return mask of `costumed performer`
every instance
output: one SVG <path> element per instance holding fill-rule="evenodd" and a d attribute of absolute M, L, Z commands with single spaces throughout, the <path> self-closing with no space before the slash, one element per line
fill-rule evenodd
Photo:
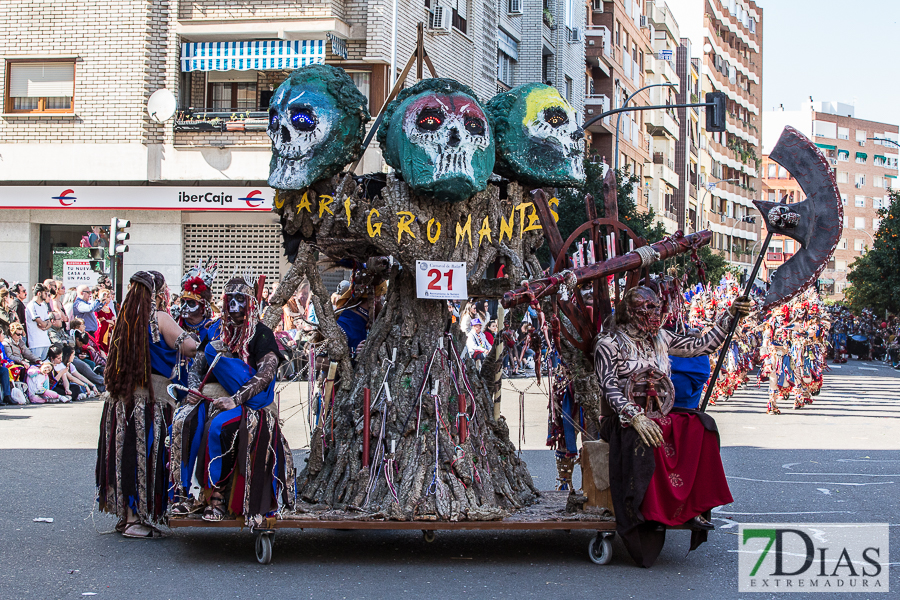
<path fill-rule="evenodd" d="M 105 376 L 107 388 L 101 421 L 96 472 L 99 506 L 102 511 L 117 515 L 119 519 L 116 529 L 129 538 L 158 538 L 162 534 L 154 525 L 165 513 L 168 500 L 168 453 L 164 442 L 173 411 L 173 402 L 165 392 L 169 381 L 184 381 L 183 359 L 194 355 L 197 349 L 197 339 L 180 329 L 168 311 L 168 290 L 164 277 L 158 272 L 139 271 L 130 278 L 130 285 L 112 334 Z"/>
<path fill-rule="evenodd" d="M 747 315 L 750 302 L 742 298 L 734 301 L 730 309 L 708 333 L 700 337 L 684 336 L 661 329 L 661 304 L 653 290 L 640 285 L 627 292 L 595 343 L 595 370 L 602 392 L 600 435 L 610 446 L 609 473 L 618 532 L 635 562 L 642 567 L 650 567 L 661 551 L 665 538 L 665 526 L 686 525 L 693 530 L 691 550 L 703 542 L 712 525 L 701 515 L 714 507 L 732 502 L 722 464 L 715 421 L 707 414 L 679 408 L 669 411 L 657 401 L 651 409 L 651 398 L 674 398 L 669 372 L 668 354 L 687 357 L 710 353 L 723 344 L 732 318 Z M 644 398 L 644 406 L 639 405 L 640 390 Z"/>
<path fill-rule="evenodd" d="M 280 507 L 292 507 L 294 499 L 294 472 L 291 452 L 281 430 L 274 399 L 276 372 L 282 358 L 273 331 L 259 321 L 258 304 L 261 288 L 254 277 L 232 277 L 225 286 L 223 301 L 223 315 L 210 332 L 211 342 L 204 347 L 205 363 L 212 371 L 209 381 L 219 383 L 228 395 L 216 398 L 212 403 L 209 420 L 202 444 L 202 459 L 197 459 L 196 476 L 201 486 L 205 507 L 202 518 L 208 521 L 221 521 L 231 514 L 244 517 L 252 527 L 261 524 L 265 516 L 277 512 Z M 194 365 L 205 364 L 199 360 Z"/>

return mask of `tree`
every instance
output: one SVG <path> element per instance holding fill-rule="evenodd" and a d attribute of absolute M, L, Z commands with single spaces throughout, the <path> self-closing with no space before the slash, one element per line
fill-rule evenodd
<path fill-rule="evenodd" d="M 845 297 L 854 313 L 869 308 L 880 314 L 886 310 L 892 313 L 900 313 L 900 295 L 896 294 L 900 287 L 900 271 L 897 267 L 900 262 L 900 192 L 895 191 L 890 194 L 890 204 L 877 212 L 881 222 L 873 240 L 873 247 L 850 265 L 851 270 L 847 278 L 851 285 L 844 292 Z"/>
<path fill-rule="evenodd" d="M 730 270 L 734 271 L 724 256 L 712 251 L 709 246 L 703 246 L 698 253 L 698 257 L 704 264 L 704 268 L 706 279 L 705 283 L 718 284 L 724 274 Z M 686 286 L 693 286 L 701 282 L 697 266 L 691 259 L 689 254 L 683 254 L 676 257 L 676 264 L 680 273 L 687 273 L 687 277 Z M 734 274 L 739 276 L 739 272 Z"/>

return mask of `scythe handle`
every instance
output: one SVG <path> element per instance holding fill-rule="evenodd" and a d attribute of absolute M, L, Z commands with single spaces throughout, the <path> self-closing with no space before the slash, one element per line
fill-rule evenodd
<path fill-rule="evenodd" d="M 728 334 L 720 351 L 718 359 L 714 370 L 709 380 L 705 394 L 699 410 L 704 413 L 707 407 L 714 387 L 722 366 L 726 354 L 735 333 L 739 320 L 738 318 L 733 318 L 729 330 Z M 753 269 L 745 286 L 743 297 L 748 298 L 753 284 L 760 269 L 765 255 L 768 249 L 768 245 L 772 237 L 773 233 L 769 232 L 766 237 Z"/>

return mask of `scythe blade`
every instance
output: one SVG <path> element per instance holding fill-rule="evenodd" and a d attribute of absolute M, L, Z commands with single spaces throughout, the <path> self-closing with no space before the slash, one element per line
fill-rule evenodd
<path fill-rule="evenodd" d="M 783 131 L 781 137 L 769 156 L 787 170 L 798 182 L 806 197 L 804 201 L 787 205 L 773 202 L 759 200 L 753 202 L 761 212 L 768 231 L 790 237 L 800 243 L 800 249 L 770 276 L 770 286 L 764 301 L 763 311 L 788 300 L 800 293 L 816 281 L 819 275 L 825 268 L 841 237 L 843 221 L 843 207 L 833 172 L 821 151 L 805 136 L 793 127 L 788 126 Z"/>

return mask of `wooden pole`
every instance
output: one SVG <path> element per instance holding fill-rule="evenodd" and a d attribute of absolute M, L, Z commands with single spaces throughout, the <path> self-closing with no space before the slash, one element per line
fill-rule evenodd
<path fill-rule="evenodd" d="M 371 396 L 371 392 L 369 388 L 364 388 L 364 402 L 363 413 L 364 419 L 362 461 L 362 467 L 369 467 L 370 428 L 371 422 L 370 408 Z"/>
<path fill-rule="evenodd" d="M 420 81 L 424 78 L 424 67 L 425 63 L 424 50 L 424 26 L 422 22 L 419 22 L 417 26 L 417 46 L 416 50 L 417 74 L 417 80 Z"/>
<path fill-rule="evenodd" d="M 458 410 L 459 414 L 457 418 L 459 437 L 459 443 L 460 445 L 464 444 L 467 438 L 467 417 L 466 398 L 465 394 L 458 394 Z"/>

